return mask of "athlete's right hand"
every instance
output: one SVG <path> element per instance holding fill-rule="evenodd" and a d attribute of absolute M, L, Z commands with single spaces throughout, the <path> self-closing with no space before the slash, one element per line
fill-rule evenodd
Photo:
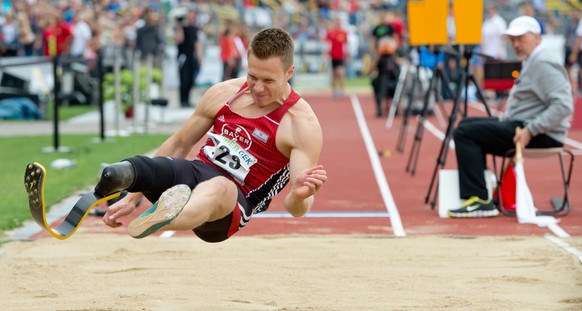
<path fill-rule="evenodd" d="M 136 208 L 137 204 L 140 200 L 142 195 L 137 193 L 129 193 L 127 196 L 110 206 L 108 208 L 103 218 L 103 222 L 110 227 L 115 228 L 122 226 L 124 224 L 118 220 L 123 217 L 131 214 Z"/>

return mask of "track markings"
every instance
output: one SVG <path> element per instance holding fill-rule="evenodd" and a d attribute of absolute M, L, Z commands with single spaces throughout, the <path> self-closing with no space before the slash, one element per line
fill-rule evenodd
<path fill-rule="evenodd" d="M 377 183 L 386 208 L 390 216 L 389 217 L 393 231 L 396 236 L 402 237 L 406 236 L 400 217 L 399 212 L 397 208 L 385 175 L 378 155 L 377 150 L 364 117 L 359 99 L 356 95 L 351 95 L 351 101 L 360 131 L 366 147 Z"/>
<path fill-rule="evenodd" d="M 175 231 L 171 230 L 166 230 L 168 231 L 163 231 L 160 235 L 161 238 L 171 238 L 175 233 Z"/>
<path fill-rule="evenodd" d="M 561 239 L 553 236 L 549 234 L 546 234 L 545 237 L 547 239 L 553 243 L 566 251 L 571 254 L 577 257 L 582 264 L 582 252 L 571 246 L 567 243 L 565 242 Z"/>
<path fill-rule="evenodd" d="M 309 212 L 301 217 L 312 218 L 375 218 L 390 217 L 389 212 Z M 293 216 L 286 212 L 265 212 L 251 216 L 254 218 L 293 218 Z"/>

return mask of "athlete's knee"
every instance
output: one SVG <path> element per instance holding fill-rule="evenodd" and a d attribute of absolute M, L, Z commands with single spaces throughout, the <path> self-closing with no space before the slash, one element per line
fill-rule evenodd
<path fill-rule="evenodd" d="M 232 181 L 225 177 L 219 176 L 202 183 L 197 186 L 197 190 L 204 192 L 205 195 L 209 197 L 218 204 L 222 203 L 225 199 L 230 197 L 231 194 L 236 194 L 236 185 Z"/>

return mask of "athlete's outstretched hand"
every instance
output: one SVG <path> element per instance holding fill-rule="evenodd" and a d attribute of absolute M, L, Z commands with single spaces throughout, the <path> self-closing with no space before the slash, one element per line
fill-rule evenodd
<path fill-rule="evenodd" d="M 120 227 L 124 224 L 119 221 L 119 219 L 130 214 L 135 211 L 137 203 L 142 194 L 134 193 L 129 193 L 127 196 L 110 206 L 108 208 L 103 218 L 103 222 L 107 225 L 114 228 Z"/>
<path fill-rule="evenodd" d="M 327 180 L 326 172 L 323 168 L 323 165 L 318 165 L 314 167 L 305 170 L 300 174 L 297 177 L 293 182 L 293 192 L 294 196 L 300 199 L 305 199 L 314 194 L 318 191 Z"/>

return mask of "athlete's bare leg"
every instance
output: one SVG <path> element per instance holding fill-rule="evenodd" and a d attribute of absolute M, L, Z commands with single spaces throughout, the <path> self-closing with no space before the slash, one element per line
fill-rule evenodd
<path fill-rule="evenodd" d="M 216 177 L 198 184 L 192 192 L 190 199 L 182 211 L 171 223 L 164 227 L 164 230 L 191 230 L 198 227 L 204 223 L 222 219 L 232 212 L 237 203 L 238 191 L 236 185 L 230 180 L 224 177 Z"/>

